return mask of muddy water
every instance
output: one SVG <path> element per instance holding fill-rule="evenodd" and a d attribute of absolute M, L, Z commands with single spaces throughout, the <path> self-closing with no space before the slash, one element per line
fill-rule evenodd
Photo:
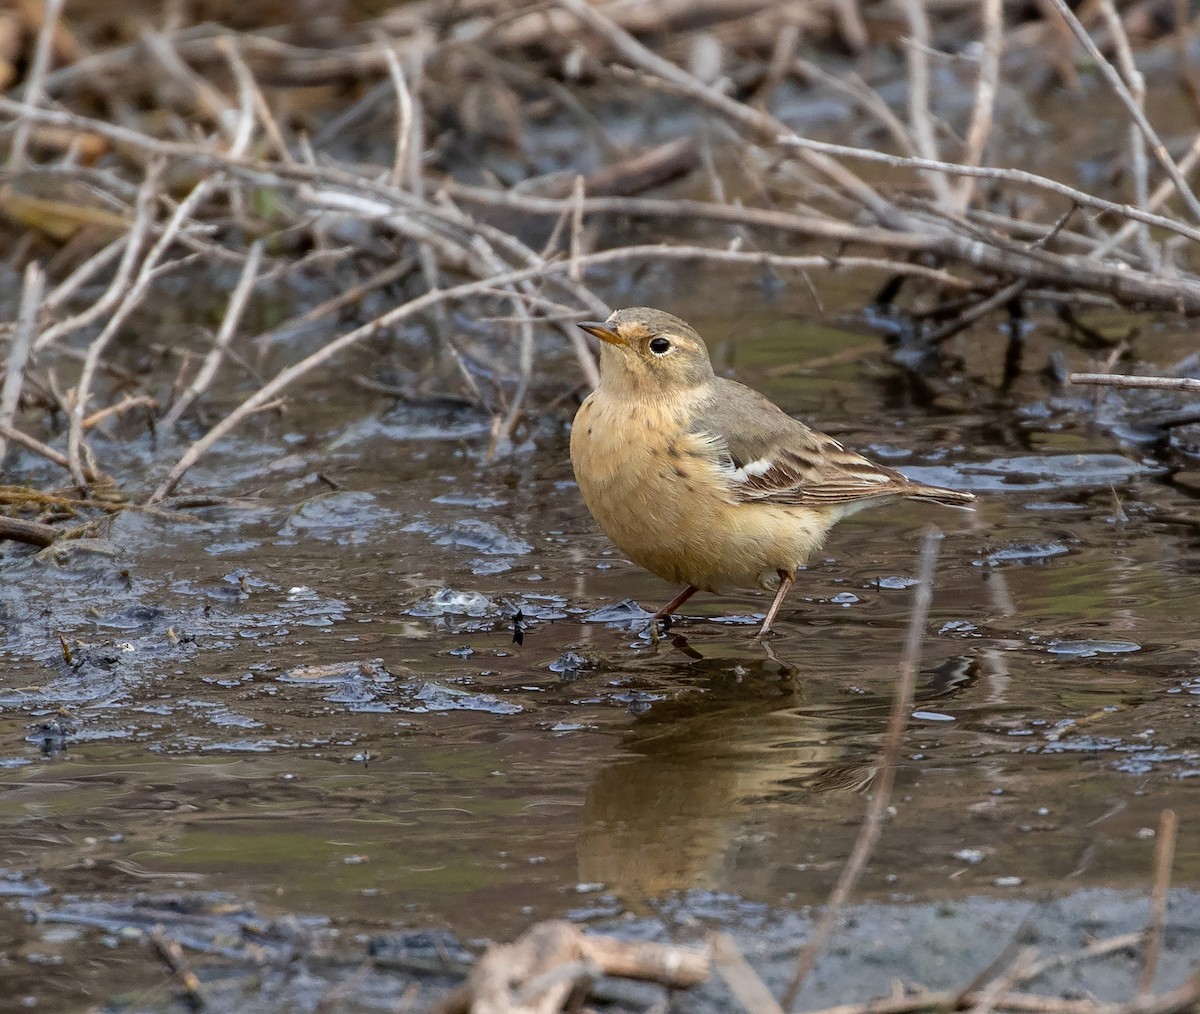
<path fill-rule="evenodd" d="M 681 912 L 698 925 L 746 926 L 747 912 L 779 912 L 822 901 L 848 854 L 863 811 L 899 661 L 921 529 L 934 522 L 945 532 L 921 673 L 890 822 L 858 894 L 866 899 L 1027 898 L 1094 888 L 1145 888 L 1160 810 L 1170 805 L 1181 819 L 1175 883 L 1200 887 L 1200 736 L 1195 529 L 1160 520 L 1196 508 L 1147 456 L 1095 424 L 1091 396 L 1056 397 L 1037 373 L 1051 345 L 1048 333 L 1031 335 L 1028 371 L 1006 395 L 995 394 L 1004 351 L 994 331 L 975 334 L 961 378 L 917 399 L 870 335 L 769 310 L 733 317 L 688 307 L 728 368 L 796 413 L 895 466 L 981 494 L 976 516 L 911 505 L 862 515 L 840 525 L 785 607 L 774 651 L 797 670 L 790 676 L 751 639 L 763 595 L 697 596 L 666 642 L 640 634 L 644 613 L 674 591 L 621 559 L 587 517 L 571 478 L 565 430 L 546 422 L 507 458 L 486 462 L 489 420 L 463 408 L 399 406 L 342 391 L 315 396 L 305 412 L 235 441 L 196 480 L 245 501 L 196 511 L 192 524 L 127 512 L 105 538 L 36 557 L 7 545 L 1 551 L 4 678 L 0 699 L 0 836 L 12 993 L 67 1005 L 162 977 L 153 956 L 101 920 L 110 937 L 49 922 L 18 928 L 22 910 L 48 918 L 88 898 L 225 896 L 262 912 L 335 927 L 345 941 L 386 928 L 449 927 L 462 937 L 512 935 L 537 919 L 566 913 L 584 920 Z M 1154 333 L 1145 354 L 1170 363 L 1184 336 Z M 136 443 L 127 449 L 129 472 L 157 459 Z"/>

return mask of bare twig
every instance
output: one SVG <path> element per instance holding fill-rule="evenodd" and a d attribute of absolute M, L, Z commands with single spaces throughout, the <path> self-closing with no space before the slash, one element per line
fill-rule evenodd
<path fill-rule="evenodd" d="M 786 1010 L 792 1009 L 800 990 L 826 943 L 840 912 L 868 861 L 881 833 L 889 804 L 905 730 L 910 714 L 925 625 L 932 599 L 933 575 L 941 533 L 929 527 L 923 536 L 916 591 L 891 711 L 870 800 L 856 842 L 808 942 L 798 955 L 795 967 L 780 1004 Z"/>
<path fill-rule="evenodd" d="M 1118 67 L 1129 88 L 1132 97 L 1138 108 L 1144 112 L 1145 106 L 1145 80 L 1137 67 L 1129 40 L 1122 20 L 1111 0 L 1100 0 L 1100 8 L 1110 32 L 1116 52 Z M 1128 127 L 1129 141 L 1130 169 L 1133 181 L 1134 199 L 1138 207 L 1146 209 L 1149 197 L 1148 170 L 1146 151 L 1146 139 L 1135 123 Z M 1158 267 L 1158 257 L 1151 244 L 1148 229 L 1140 223 L 1136 234 L 1139 247 L 1149 263 L 1154 267 Z"/>
<path fill-rule="evenodd" d="M 735 942 L 728 934 L 716 933 L 710 938 L 714 966 L 731 990 L 746 1014 L 784 1014 L 784 1011 L 759 976 L 746 960 Z"/>
<path fill-rule="evenodd" d="M 1106 60 L 1101 51 L 1065 0 L 1050 0 L 1056 10 L 1071 29 L 1115 94 L 1126 108 L 1134 122 L 1146 139 L 1155 157 L 1166 173 L 1195 220 L 1200 222 L 1200 203 L 1164 144 L 1114 67 Z"/>
<path fill-rule="evenodd" d="M 908 75 L 908 101 L 909 127 L 919 155 L 933 162 L 939 158 L 929 105 L 929 71 L 928 60 L 930 45 L 929 25 L 924 0 L 903 0 L 910 35 L 906 48 Z M 923 173 L 932 190 L 936 203 L 948 208 L 953 207 L 953 196 L 946 176 L 935 172 Z"/>
<path fill-rule="evenodd" d="M 209 193 L 217 181 L 217 177 L 209 176 L 199 182 L 175 210 L 155 244 L 148 252 L 135 278 L 114 312 L 101 331 L 89 345 L 69 416 L 68 453 L 73 478 L 82 491 L 87 487 L 87 481 L 83 465 L 83 423 L 92 384 L 102 356 L 109 343 L 144 297 L 156 275 L 156 271 L 162 258 L 186 222 Z"/>
<path fill-rule="evenodd" d="M 35 342 L 35 351 L 40 351 L 62 338 L 94 323 L 116 306 L 125 294 L 144 242 L 153 222 L 153 207 L 158 198 L 162 169 L 161 162 L 151 165 L 138 192 L 132 227 L 126 237 L 122 257 L 115 274 L 102 297 L 85 310 L 42 331 Z"/>
<path fill-rule="evenodd" d="M 22 103 L 31 107 L 38 107 L 45 100 L 44 81 L 50 63 L 54 36 L 65 0 L 46 0 L 41 11 L 42 20 L 38 33 L 32 62 L 27 75 Z M 19 120 L 14 137 L 9 159 L 9 170 L 18 170 L 24 166 L 33 121 L 29 117 Z"/>
<path fill-rule="evenodd" d="M 188 1006 L 193 1011 L 203 1011 L 206 1005 L 199 981 L 179 943 L 168 935 L 162 926 L 155 926 L 150 935 L 150 939 L 160 957 L 172 972 L 182 990 Z"/>
<path fill-rule="evenodd" d="M 45 274 L 37 262 L 31 261 L 26 267 L 16 323 L 6 361 L 3 386 L 0 390 L 0 427 L 7 429 L 11 427 L 17 411 L 33 340 L 36 330 L 45 282 Z M 2 474 L 7 448 L 7 440 L 0 434 L 0 474 Z"/>
<path fill-rule="evenodd" d="M 46 444 L 11 426 L 5 425 L 0 425 L 0 437 L 11 443 L 22 446 L 65 470 L 70 470 L 70 463 L 67 456 Z M 105 482 L 109 481 L 107 476 L 87 467 L 84 474 L 90 483 Z"/>
<path fill-rule="evenodd" d="M 1161 815 L 1156 844 L 1151 917 L 1145 931 L 1145 946 L 1143 966 L 1139 980 L 1138 1000 L 1144 1002 L 1151 999 L 1166 922 L 1169 891 L 1176 844 L 1178 821 L 1174 811 L 1166 808 Z"/>
<path fill-rule="evenodd" d="M 413 189 L 414 180 L 410 179 L 410 152 L 412 148 L 414 125 L 414 107 L 412 95 L 405 79 L 405 74 L 395 49 L 390 40 L 381 37 L 380 44 L 386 60 L 390 79 L 396 96 L 396 138 L 393 164 L 390 177 L 390 184 L 396 188 L 406 185 Z"/>
<path fill-rule="evenodd" d="M 984 150 L 991 133 L 1003 40 L 1003 0 L 984 0 L 981 9 L 983 27 L 975 98 L 961 161 L 965 165 L 981 165 Z M 976 181 L 971 177 L 961 177 L 958 182 L 951 208 L 961 214 L 971 204 Z"/>
<path fill-rule="evenodd" d="M 210 385 L 216 374 L 226 350 L 233 337 L 256 281 L 263 248 L 261 240 L 252 245 L 237 285 L 229 301 L 224 318 L 212 347 L 191 383 L 164 417 L 161 425 L 167 429 L 173 428 L 191 405 Z"/>
<path fill-rule="evenodd" d="M 1200 380 L 1189 378 L 1179 378 L 1090 373 L 1072 373 L 1068 379 L 1070 383 L 1080 385 L 1104 386 L 1119 388 L 1143 388 L 1174 391 L 1193 392 L 1200 392 Z"/>

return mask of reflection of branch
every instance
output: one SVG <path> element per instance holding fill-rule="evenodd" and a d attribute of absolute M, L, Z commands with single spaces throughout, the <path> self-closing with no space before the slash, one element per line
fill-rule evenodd
<path fill-rule="evenodd" d="M 880 836 L 889 804 L 905 730 L 911 709 L 925 626 L 932 598 L 933 574 L 941 533 L 933 528 L 927 528 L 922 543 L 918 579 L 907 635 L 899 669 L 899 676 L 872 795 L 857 840 L 807 944 L 798 956 L 793 974 L 781 1002 L 785 1010 L 791 1009 L 802 985 L 814 966 L 850 893 L 856 884 Z"/>

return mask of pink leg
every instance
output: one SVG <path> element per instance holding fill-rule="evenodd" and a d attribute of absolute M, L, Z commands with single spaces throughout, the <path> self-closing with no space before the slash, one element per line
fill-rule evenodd
<path fill-rule="evenodd" d="M 655 614 L 652 621 L 664 620 L 669 627 L 672 614 L 676 611 L 699 590 L 697 587 L 689 585 L 665 606 Z"/>
<path fill-rule="evenodd" d="M 780 583 L 773 601 L 764 620 L 763 624 L 758 635 L 758 640 L 763 640 L 771 630 L 773 622 L 780 608 L 785 597 L 795 581 L 794 575 L 780 569 L 779 573 Z"/>

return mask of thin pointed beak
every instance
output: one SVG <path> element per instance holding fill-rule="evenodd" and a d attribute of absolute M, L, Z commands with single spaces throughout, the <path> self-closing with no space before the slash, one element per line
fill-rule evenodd
<path fill-rule="evenodd" d="M 591 322 L 586 321 L 577 323 L 579 327 L 603 341 L 616 346 L 628 347 L 628 341 L 620 335 L 611 326 L 604 322 Z"/>

